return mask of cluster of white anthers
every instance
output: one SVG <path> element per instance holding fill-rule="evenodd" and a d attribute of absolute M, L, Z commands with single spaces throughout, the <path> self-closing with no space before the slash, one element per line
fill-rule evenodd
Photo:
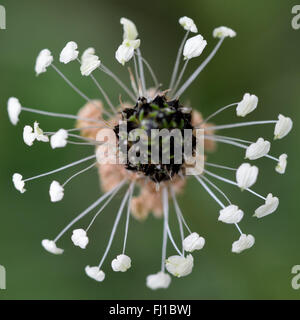
<path fill-rule="evenodd" d="M 133 59 L 134 64 L 135 76 L 131 73 L 131 90 L 112 72 L 100 61 L 93 48 L 86 49 L 80 58 L 77 44 L 72 41 L 66 44 L 61 52 L 59 62 L 66 64 L 76 60 L 80 65 L 80 70 L 83 76 L 89 76 L 100 91 L 111 111 L 103 110 L 106 116 L 116 115 L 116 109 L 101 86 L 92 73 L 97 69 L 112 77 L 134 103 L 140 95 L 147 97 L 148 92 L 145 78 L 144 65 L 148 70 L 158 93 L 160 86 L 154 73 L 148 62 L 142 57 L 137 29 L 134 23 L 123 17 L 120 22 L 123 26 L 123 41 L 116 51 L 115 56 L 118 62 L 123 65 Z M 146 283 L 150 289 L 167 288 L 170 284 L 171 278 L 167 271 L 176 277 L 182 277 L 190 274 L 193 268 L 194 259 L 190 253 L 203 248 L 205 244 L 205 239 L 195 232 L 191 232 L 183 216 L 178 204 L 172 184 L 167 187 L 162 184 L 162 197 L 164 220 L 161 271 L 147 276 Z M 239 253 L 253 246 L 255 241 L 253 236 L 244 234 L 238 225 L 244 217 L 244 212 L 236 205 L 231 203 L 228 197 L 208 178 L 214 178 L 238 187 L 251 193 L 264 201 L 255 211 L 254 217 L 260 218 L 273 213 L 278 207 L 279 199 L 270 193 L 265 197 L 250 189 L 256 182 L 259 171 L 257 167 L 248 163 L 242 163 L 237 169 L 213 163 L 205 162 L 205 168 L 203 173 L 195 177 L 211 197 L 215 199 L 220 208 L 218 220 L 224 223 L 235 225 L 240 234 L 239 239 L 232 244 L 232 252 Z M 236 37 L 235 31 L 224 26 L 217 28 L 213 31 L 213 36 L 220 39 L 214 49 L 187 79 L 182 85 L 181 82 L 188 63 L 192 59 L 201 55 L 207 44 L 202 35 L 198 34 L 188 39 L 189 34 L 199 32 L 193 20 L 187 17 L 181 17 L 178 22 L 186 31 L 178 52 L 168 89 L 170 98 L 180 97 L 196 78 L 217 52 L 226 37 Z M 128 181 L 124 181 L 103 195 L 70 222 L 57 236 L 54 240 L 43 240 L 42 245 L 48 251 L 54 254 L 63 254 L 63 249 L 57 247 L 57 241 L 77 222 L 97 207 L 99 208 L 87 228 L 74 229 L 71 239 L 75 246 L 85 249 L 89 243 L 88 232 L 97 217 Z M 96 266 L 86 266 L 85 271 L 88 276 L 100 282 L 104 280 L 106 274 L 101 269 L 109 251 L 126 203 L 127 209 L 123 250 L 111 263 L 112 269 L 117 272 L 124 272 L 131 268 L 131 258 L 125 254 L 128 229 L 130 218 L 130 205 L 134 189 L 134 182 L 131 182 L 119 208 L 107 246 L 100 263 Z M 281 174 L 285 173 L 287 162 L 287 154 L 281 154 L 279 158 L 269 155 L 271 143 L 260 136 L 255 142 L 210 133 L 205 135 L 205 139 L 227 144 L 245 149 L 245 158 L 250 161 L 265 157 L 277 162 L 276 171 Z M 38 123 L 34 121 L 34 127 L 25 126 L 23 133 L 23 139 L 28 146 L 32 146 L 34 141 L 50 142 L 51 148 L 62 148 L 69 144 L 84 144 L 92 146 L 96 145 L 95 141 L 73 133 L 77 128 L 67 129 L 61 129 L 55 132 L 43 132 Z M 24 179 L 18 172 L 13 175 L 14 187 L 22 193 L 26 192 L 25 183 L 63 170 L 88 161 L 93 160 L 92 164 L 72 176 L 62 184 L 55 180 L 51 183 L 49 192 L 51 201 L 55 202 L 63 200 L 66 185 L 75 177 L 91 168 L 97 166 L 95 153 L 85 158 L 46 173 Z M 81 118 L 75 115 L 54 113 L 23 107 L 17 98 L 12 97 L 8 101 L 8 113 L 12 124 L 16 125 L 19 120 L 20 112 L 25 111 L 55 117 L 88 121 L 95 123 L 95 127 L 108 126 L 105 120 L 100 120 Z M 274 124 L 274 139 L 280 139 L 286 136 L 292 128 L 292 119 L 279 114 L 278 120 L 256 121 L 210 126 L 210 132 L 225 129 L 256 125 Z M 51 66 L 86 102 L 94 102 L 78 89 L 53 63 L 54 59 L 49 49 L 44 49 L 39 54 L 36 61 L 35 71 L 37 75 L 45 72 Z M 241 101 L 222 107 L 201 122 L 200 126 L 220 113 L 235 106 L 237 117 L 244 117 L 255 110 L 258 104 L 258 99 L 255 95 L 246 93 Z M 173 202 L 180 229 L 182 250 L 178 248 L 174 240 L 168 223 L 169 211 L 169 197 Z M 206 167 L 235 171 L 235 181 L 223 177 L 209 171 Z M 166 258 L 166 251 L 168 238 L 178 254 Z M 179 74 L 180 61 L 183 55 L 184 64 Z M 213 190 L 220 194 L 224 199 L 225 203 L 219 199 Z M 184 233 L 184 227 L 190 232 L 187 237 Z M 72 138 L 81 139 L 81 142 L 69 140 Z"/>

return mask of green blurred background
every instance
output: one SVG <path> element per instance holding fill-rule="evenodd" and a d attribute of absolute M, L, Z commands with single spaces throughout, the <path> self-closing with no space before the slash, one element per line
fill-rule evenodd
<path fill-rule="evenodd" d="M 0 30 L 0 122 L 1 164 L 0 197 L 0 263 L 7 268 L 7 291 L 0 290 L 0 299 L 299 299 L 300 292 L 291 288 L 291 267 L 300 263 L 299 243 L 300 239 L 299 180 L 298 158 L 300 154 L 297 127 L 299 116 L 300 89 L 299 76 L 300 30 L 296 31 L 291 28 L 291 9 L 298 1 L 263 0 L 244 1 L 238 0 L 164 1 L 116 0 L 112 1 L 80 0 L 22 1 L 0 1 L 7 9 L 7 31 Z M 43 48 L 51 49 L 56 58 L 67 41 L 75 40 L 82 50 L 89 46 L 95 47 L 103 62 L 127 82 L 127 71 L 115 61 L 114 53 L 121 40 L 122 34 L 119 18 L 125 16 L 136 22 L 142 41 L 142 51 L 158 74 L 160 81 L 167 85 L 178 47 L 184 33 L 176 21 L 183 15 L 193 17 L 201 34 L 209 41 L 203 56 L 191 61 L 188 72 L 192 71 L 215 45 L 216 40 L 212 38 L 212 28 L 224 24 L 237 31 L 237 38 L 227 39 L 218 54 L 182 98 L 206 116 L 220 107 L 239 100 L 245 92 L 255 93 L 259 98 L 259 107 L 248 119 L 276 119 L 279 112 L 293 117 L 294 129 L 290 135 L 272 145 L 272 154 L 277 155 L 285 152 L 289 155 L 287 172 L 283 177 L 274 171 L 274 163 L 264 159 L 256 161 L 260 168 L 260 177 L 254 189 L 264 195 L 270 192 L 280 197 L 280 206 L 276 213 L 260 220 L 250 217 L 261 202 L 250 194 L 241 193 L 230 185 L 218 184 L 247 213 L 241 225 L 244 232 L 255 235 L 256 243 L 252 249 L 239 255 L 231 254 L 231 243 L 238 238 L 238 232 L 231 226 L 217 222 L 218 207 L 195 180 L 191 178 L 184 194 L 178 199 L 191 228 L 205 237 L 207 242 L 203 251 L 194 254 L 195 262 L 193 273 L 186 278 L 174 279 L 168 290 L 150 291 L 145 286 L 145 275 L 158 271 L 160 266 L 162 221 L 151 217 L 143 223 L 131 221 L 127 252 L 133 259 L 133 267 L 126 274 L 112 273 L 109 263 L 122 250 L 123 223 L 104 266 L 107 278 L 100 284 L 88 278 L 83 271 L 86 264 L 95 265 L 103 254 L 120 200 L 120 195 L 97 221 L 91 230 L 89 247 L 84 251 L 73 246 L 68 233 L 58 244 L 66 250 L 62 256 L 54 256 L 44 251 L 40 244 L 42 238 L 52 238 L 74 217 L 99 196 L 97 171 L 91 171 L 77 178 L 67 188 L 63 202 L 54 204 L 49 202 L 48 187 L 53 178 L 62 181 L 77 169 L 29 183 L 25 195 L 20 195 L 12 186 L 11 177 L 14 172 L 19 172 L 28 177 L 57 167 L 90 154 L 89 147 L 70 146 L 64 149 L 51 151 L 49 145 L 37 143 L 29 149 L 22 141 L 22 127 L 38 119 L 43 129 L 52 131 L 64 127 L 73 127 L 72 121 L 54 119 L 22 113 L 20 123 L 15 127 L 9 122 L 6 111 L 6 101 L 11 96 L 17 96 L 24 106 L 59 112 L 76 113 L 84 102 L 51 70 L 37 78 L 33 70 L 36 55 Z M 243 152 L 232 147 L 219 146 L 217 152 L 209 157 L 210 161 L 236 167 L 242 162 Z M 76 63 L 60 67 L 88 96 L 97 97 L 98 93 L 90 79 L 81 77 Z M 272 139 L 273 126 L 224 130 L 221 134 L 254 139 L 260 136 Z M 114 102 L 118 102 L 119 88 L 102 74 L 95 73 Z M 232 110 L 215 119 L 218 124 L 237 121 Z M 83 228 L 89 221 L 89 217 L 77 225 Z"/>

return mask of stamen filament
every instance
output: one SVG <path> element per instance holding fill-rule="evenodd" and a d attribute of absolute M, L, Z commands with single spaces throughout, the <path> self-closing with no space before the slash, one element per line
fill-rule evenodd
<path fill-rule="evenodd" d="M 76 173 L 66 180 L 62 185 L 62 187 L 65 187 L 67 184 L 68 183 L 73 179 L 79 175 L 85 172 L 94 167 L 96 167 L 94 166 L 98 163 L 96 162 L 82 170 Z"/>
<path fill-rule="evenodd" d="M 223 196 L 230 205 L 232 204 L 230 200 L 223 191 L 212 182 L 206 177 L 202 175 L 201 178 L 203 179 L 209 184 Z"/>
<path fill-rule="evenodd" d="M 122 253 L 125 254 L 126 245 L 127 241 L 129 225 L 130 217 L 131 206 L 131 202 L 133 194 L 134 188 L 134 183 L 130 191 L 129 200 L 128 198 L 127 212 L 125 228 L 125 233 L 124 237 L 123 248 Z"/>
<path fill-rule="evenodd" d="M 115 115 L 116 113 L 117 115 L 117 110 L 116 110 L 108 96 L 102 87 L 93 75 L 91 74 L 90 76 L 95 84 L 98 88 L 100 92 L 101 92 L 107 103 Z M 111 115 L 109 112 L 108 114 L 111 116 Z M 104 109 L 103 111 L 105 111 Z"/>
<path fill-rule="evenodd" d="M 187 59 L 184 64 L 177 80 L 175 84 L 174 89 L 172 89 L 173 94 L 175 92 L 176 92 L 177 89 L 179 84 L 180 84 L 181 81 L 187 66 L 189 61 L 189 59 Z"/>
<path fill-rule="evenodd" d="M 184 248 L 183 243 L 184 239 L 184 235 L 183 224 L 181 217 L 178 213 L 177 215 L 177 211 L 175 209 L 176 213 L 176 214 L 178 222 L 181 238 L 182 246 L 182 254 L 183 256 L 185 251 Z M 171 193 L 173 200 L 174 203 L 174 199 L 173 197 L 175 196 L 173 188 L 171 188 Z"/>
<path fill-rule="evenodd" d="M 161 267 L 161 271 L 164 272 L 165 270 L 166 255 L 167 247 L 167 241 L 168 237 L 167 230 L 167 223 L 165 217 L 164 218 L 163 229 L 163 233 L 162 250 L 162 254 Z"/>
<path fill-rule="evenodd" d="M 214 167 L 227 170 L 236 171 L 237 169 L 235 168 L 224 166 L 212 163 L 206 162 L 205 161 L 205 165 L 208 166 Z"/>
<path fill-rule="evenodd" d="M 209 171 L 205 170 L 204 171 L 204 172 L 213 177 L 224 182 L 237 186 L 239 185 L 237 183 L 233 181 L 220 176 L 213 173 Z M 266 198 L 259 194 L 248 188 L 245 189 L 245 190 L 251 193 L 264 200 L 265 202 Z"/>
<path fill-rule="evenodd" d="M 140 49 L 139 48 L 137 49 L 138 59 L 139 69 L 141 82 L 143 94 L 145 95 L 146 93 L 146 85 L 144 71 L 142 57 Z"/>
<path fill-rule="evenodd" d="M 68 133 L 68 136 L 71 137 L 72 137 L 83 140 L 93 143 L 95 143 L 100 142 L 94 139 L 89 138 L 79 135 Z"/>
<path fill-rule="evenodd" d="M 66 114 L 56 113 L 45 111 L 33 109 L 32 108 L 22 107 L 22 110 L 28 112 L 44 115 L 52 117 L 64 118 L 71 119 L 86 121 L 91 122 L 99 123 L 103 123 L 106 127 L 111 128 L 111 126 L 104 120 L 96 120 L 91 118 L 87 118 L 79 117 L 74 115 Z"/>
<path fill-rule="evenodd" d="M 220 113 L 233 106 L 238 105 L 239 102 L 235 102 L 237 103 L 233 103 L 223 107 L 218 110 L 210 115 L 199 124 L 203 124 L 206 123 L 206 122 L 214 117 Z"/>
<path fill-rule="evenodd" d="M 149 63 L 146 59 L 142 57 L 142 60 L 145 65 L 147 68 L 153 80 L 155 88 L 156 87 L 160 86 L 159 85 L 159 83 L 155 74 L 152 68 Z"/>
<path fill-rule="evenodd" d="M 76 145 L 84 145 L 93 146 L 97 145 L 97 143 L 87 142 L 78 142 L 67 140 L 68 145 L 69 144 Z"/>
<path fill-rule="evenodd" d="M 265 121 L 254 121 L 248 122 L 236 123 L 223 125 L 219 125 L 207 128 L 206 130 L 218 130 L 232 128 L 247 126 L 255 125 L 268 124 L 273 124 L 277 122 L 277 120 L 269 120 Z"/>
<path fill-rule="evenodd" d="M 169 211 L 168 200 L 168 192 L 166 187 L 164 188 L 163 189 L 163 203 L 164 219 L 165 219 L 168 236 L 172 244 L 175 249 L 179 254 L 180 255 L 182 255 L 181 251 L 178 248 L 175 242 L 170 229 L 169 227 L 168 218 Z"/>
<path fill-rule="evenodd" d="M 118 190 L 124 185 L 125 181 L 125 180 L 108 192 L 103 195 L 99 198 L 90 206 L 75 218 L 62 230 L 54 240 L 54 242 L 57 242 L 67 230 L 68 230 L 78 221 L 86 215 L 92 210 L 96 207 L 104 200 L 113 193 L 117 190 Z"/>
<path fill-rule="evenodd" d="M 107 103 L 114 113 L 115 114 L 117 113 L 116 110 L 110 100 L 103 88 L 101 87 L 99 83 L 93 75 L 94 74 L 90 74 L 90 76 L 93 81 L 103 96 Z M 111 117 L 112 115 L 104 109 L 103 108 L 103 112 L 108 116 Z M 81 65 L 81 62 L 79 58 L 77 58 L 78 63 Z"/>
<path fill-rule="evenodd" d="M 209 135 L 205 135 L 204 139 L 211 140 L 223 143 L 228 144 L 239 147 L 240 148 L 247 149 L 247 146 L 244 145 L 230 140 L 218 138 L 214 136 Z"/>
<path fill-rule="evenodd" d="M 62 171 L 66 169 L 74 166 L 89 160 L 92 159 L 96 158 L 96 155 L 91 155 L 91 156 L 81 159 L 72 163 L 59 168 L 48 172 L 46 173 L 41 174 L 30 178 L 24 179 L 24 182 L 26 182 L 40 178 L 46 176 L 53 174 L 57 172 Z"/>
<path fill-rule="evenodd" d="M 186 228 L 190 234 L 192 233 L 184 218 L 178 203 L 176 198 L 174 189 L 172 187 L 171 189 L 171 193 L 173 200 L 174 205 L 176 213 L 181 219 L 181 220 Z"/>
<path fill-rule="evenodd" d="M 135 95 L 136 95 L 137 98 L 139 94 L 138 95 L 138 90 L 136 81 L 138 81 L 135 78 L 135 77 L 132 72 L 130 67 L 128 67 L 128 69 L 130 77 L 131 86 Z"/>
<path fill-rule="evenodd" d="M 135 75 L 138 88 L 138 95 L 136 96 L 142 95 L 142 92 L 140 92 L 140 85 L 141 87 L 140 80 L 138 74 L 138 69 L 137 64 L 136 57 L 134 54 L 133 59 L 134 63 Z"/>
<path fill-rule="evenodd" d="M 249 144 L 251 144 L 255 142 L 246 140 L 233 137 L 231 137 L 220 135 L 212 135 L 215 137 L 223 139 L 228 140 L 234 141 L 241 142 Z"/>
<path fill-rule="evenodd" d="M 195 177 L 198 181 L 208 193 L 219 205 L 221 208 L 225 208 L 225 206 L 217 197 L 200 177 L 196 176 Z"/>
<path fill-rule="evenodd" d="M 180 59 L 183 49 L 185 43 L 189 34 L 189 31 L 187 31 L 180 45 L 177 55 L 175 63 L 172 74 L 171 79 L 169 86 L 169 89 L 172 89 L 174 85 L 178 70 L 180 61 Z"/>
<path fill-rule="evenodd" d="M 186 81 L 176 93 L 176 94 L 173 95 L 176 97 L 180 97 L 184 92 L 197 77 L 200 73 L 212 59 L 220 47 L 224 39 L 225 38 L 221 38 L 213 50 L 210 54 L 204 61 L 194 72 Z"/>
<path fill-rule="evenodd" d="M 121 188 L 117 188 L 111 195 L 109 198 L 96 213 L 93 217 L 91 221 L 86 229 L 86 232 L 88 232 L 88 231 L 91 227 L 98 216 L 105 208 L 111 201 L 115 196 L 120 189 Z"/>
<path fill-rule="evenodd" d="M 125 205 L 130 193 L 130 191 L 133 185 L 133 183 L 132 182 L 126 193 L 123 199 L 120 207 L 115 220 L 112 231 L 110 236 L 109 241 L 104 254 L 99 264 L 99 269 L 101 269 L 101 267 L 104 262 L 107 255 L 109 251 L 118 225 Z"/>
<path fill-rule="evenodd" d="M 84 127 L 80 127 L 68 129 L 65 131 L 69 132 L 78 131 L 89 129 L 97 129 L 97 128 L 101 129 L 104 127 L 98 126 L 88 126 Z"/>
<path fill-rule="evenodd" d="M 116 81 L 119 85 L 128 95 L 134 102 L 136 101 L 136 97 L 134 95 L 126 85 L 111 71 L 105 66 L 102 63 L 101 65 L 98 69 L 105 72 L 108 75 Z"/>
<path fill-rule="evenodd" d="M 51 64 L 51 66 L 63 79 L 71 88 L 85 100 L 88 102 L 92 101 L 82 92 L 63 74 L 54 64 Z"/>

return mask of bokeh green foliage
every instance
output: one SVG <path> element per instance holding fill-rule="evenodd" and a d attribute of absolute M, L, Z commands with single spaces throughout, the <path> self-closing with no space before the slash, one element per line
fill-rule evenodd
<path fill-rule="evenodd" d="M 112 1 L 80 0 L 22 1 L 10 0 L 1 2 L 7 9 L 7 31 L 0 31 L 0 121 L 1 165 L 0 178 L 0 263 L 7 268 L 7 291 L 0 291 L 0 299 L 263 299 L 299 299 L 300 292 L 291 288 L 291 267 L 300 263 L 299 244 L 300 221 L 298 192 L 299 172 L 297 164 L 300 154 L 297 127 L 300 97 L 299 82 L 299 32 L 291 28 L 291 8 L 297 1 L 267 0 L 263 1 L 217 0 L 186 1 L 174 0 L 160 1 L 116 0 Z M 212 37 L 213 27 L 226 24 L 236 30 L 238 37 L 226 40 L 220 51 L 182 98 L 206 116 L 219 107 L 240 99 L 245 91 L 259 96 L 259 108 L 248 119 L 275 119 L 280 112 L 293 118 L 296 126 L 290 135 L 272 145 L 272 153 L 278 155 L 284 151 L 289 155 L 287 172 L 283 177 L 274 172 L 274 163 L 265 159 L 257 161 L 261 172 L 255 190 L 265 195 L 270 192 L 280 197 L 280 206 L 275 214 L 260 220 L 252 218 L 253 210 L 260 204 L 259 200 L 228 185 L 221 185 L 227 194 L 246 212 L 241 226 L 244 231 L 256 236 L 256 245 L 249 251 L 236 256 L 230 252 L 231 244 L 239 236 L 234 227 L 217 222 L 217 206 L 194 179 L 190 178 L 184 194 L 178 199 L 191 228 L 205 237 L 207 244 L 201 252 L 194 254 L 195 266 L 192 275 L 182 279 L 173 279 L 169 290 L 149 291 L 145 286 L 145 276 L 160 269 L 162 222 L 152 217 L 143 223 L 131 221 L 127 252 L 133 259 L 133 267 L 125 274 L 112 273 L 109 262 L 121 250 L 124 227 L 122 223 L 104 268 L 108 277 L 101 285 L 87 278 L 83 270 L 86 264 L 95 265 L 103 253 L 120 199 L 120 195 L 96 222 L 90 233 L 90 246 L 84 251 L 72 246 L 69 232 L 58 244 L 66 250 L 63 256 L 51 256 L 41 248 L 40 241 L 44 238 L 52 238 L 65 224 L 99 196 L 99 184 L 96 170 L 77 178 L 67 187 L 64 202 L 55 204 L 49 202 L 48 188 L 52 178 L 47 178 L 28 184 L 28 191 L 22 196 L 12 188 L 11 175 L 18 171 L 26 177 L 55 168 L 90 153 L 86 147 L 68 147 L 62 150 L 50 150 L 49 145 L 37 144 L 31 148 L 25 146 L 21 138 L 23 125 L 39 119 L 41 127 L 50 130 L 73 126 L 72 121 L 37 117 L 23 113 L 19 125 L 15 128 L 9 123 L 6 111 L 6 102 L 9 96 L 17 96 L 25 106 L 75 114 L 84 102 L 51 70 L 37 78 L 33 70 L 35 57 L 41 48 L 50 48 L 56 57 L 66 42 L 72 40 L 78 42 L 81 50 L 92 45 L 104 62 L 125 81 L 128 77 L 127 71 L 114 60 L 114 52 L 121 40 L 120 17 L 125 16 L 135 21 L 142 41 L 142 50 L 163 83 L 167 86 L 177 50 L 184 33 L 177 21 L 181 15 L 191 16 L 197 24 L 199 32 L 209 41 L 203 57 L 212 49 L 216 42 Z M 217 152 L 210 156 L 210 161 L 235 166 L 242 162 L 243 153 L 228 146 L 219 146 Z M 58 66 L 90 97 L 97 97 L 98 93 L 90 79 L 83 79 L 80 75 L 78 65 Z M 262 136 L 272 139 L 272 126 L 227 130 L 225 134 L 252 139 Z M 120 89 L 102 74 L 95 73 L 114 102 L 118 102 Z M 234 113 L 229 111 L 216 119 L 217 124 L 236 121 Z M 187 74 L 204 58 L 191 60 Z M 61 181 L 76 169 L 54 177 Z M 172 210 L 171 225 L 177 231 Z M 78 226 L 84 226 L 90 221 L 86 219 Z"/>

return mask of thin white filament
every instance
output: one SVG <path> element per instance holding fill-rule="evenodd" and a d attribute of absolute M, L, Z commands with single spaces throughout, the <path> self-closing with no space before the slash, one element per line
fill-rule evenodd
<path fill-rule="evenodd" d="M 88 102 L 92 101 L 82 92 L 63 74 L 54 64 L 51 64 L 51 65 L 53 68 L 62 78 L 73 90 L 85 100 Z"/>
<path fill-rule="evenodd" d="M 212 182 L 206 177 L 205 176 L 201 176 L 202 180 L 203 179 L 209 184 L 223 196 L 230 205 L 231 205 L 231 201 L 230 200 L 223 191 Z"/>
<path fill-rule="evenodd" d="M 117 188 L 111 195 L 109 198 L 95 214 L 92 219 L 87 228 L 86 227 L 86 232 L 88 232 L 88 231 L 94 223 L 96 219 L 99 215 L 111 201 L 115 196 L 120 189 L 121 188 Z"/>
<path fill-rule="evenodd" d="M 233 181 L 220 176 L 213 173 L 209 171 L 205 170 L 204 171 L 204 172 L 213 177 L 224 182 L 237 186 L 239 185 L 237 183 Z M 264 200 L 266 200 L 266 198 L 259 194 L 248 188 L 245 189 L 245 190 Z"/>
<path fill-rule="evenodd" d="M 214 167 L 227 170 L 235 171 L 238 169 L 234 168 L 225 166 L 212 163 L 206 162 L 205 161 L 205 165 L 208 166 Z"/>
<path fill-rule="evenodd" d="M 128 69 L 130 77 L 131 86 L 133 90 L 133 91 L 137 98 L 138 98 L 138 90 L 136 81 L 137 81 L 135 77 L 132 72 L 130 67 L 128 67 Z"/>
<path fill-rule="evenodd" d="M 142 95 L 140 87 L 141 87 L 140 79 L 138 75 L 138 69 L 137 64 L 136 57 L 135 54 L 133 58 L 134 64 L 134 68 L 135 72 L 136 82 L 138 87 L 137 92 L 137 96 Z"/>
<path fill-rule="evenodd" d="M 111 126 L 107 124 L 107 122 L 103 120 L 97 120 L 90 118 L 79 117 L 74 115 L 66 114 L 56 113 L 45 111 L 33 109 L 32 108 L 22 107 L 22 110 L 28 112 L 39 114 L 52 117 L 63 118 L 79 120 L 91 122 L 100 123 L 104 124 L 106 127 L 111 128 Z"/>
<path fill-rule="evenodd" d="M 138 47 L 137 51 L 138 57 L 138 61 L 140 76 L 142 88 L 143 94 L 146 94 L 146 84 L 144 72 L 142 56 L 140 49 Z"/>
<path fill-rule="evenodd" d="M 179 216 L 181 219 L 184 225 L 190 234 L 192 233 L 189 227 L 184 218 L 181 210 L 178 203 L 176 198 L 174 189 L 172 187 L 171 191 L 172 189 L 172 196 L 175 209 L 177 216 Z"/>
<path fill-rule="evenodd" d="M 215 112 L 210 115 L 199 124 L 203 124 L 205 123 L 220 113 L 233 106 L 237 105 L 239 102 L 235 103 L 233 103 L 223 107 L 219 109 Z"/>
<path fill-rule="evenodd" d="M 96 155 L 91 155 L 91 156 L 81 159 L 72 163 L 59 168 L 48 172 L 46 173 L 41 174 L 27 179 L 24 179 L 24 182 L 30 181 L 36 179 L 53 174 L 57 172 L 61 171 L 74 166 L 92 159 L 96 158 Z"/>
<path fill-rule="evenodd" d="M 207 130 L 217 130 L 233 128 L 241 127 L 246 126 L 258 125 L 267 124 L 273 124 L 277 122 L 277 120 L 267 120 L 265 121 L 257 121 L 245 122 L 237 123 L 222 125 L 213 126 L 206 129 Z"/>
<path fill-rule="evenodd" d="M 255 143 L 252 141 L 250 141 L 238 138 L 225 136 L 221 135 L 211 135 L 217 138 L 228 140 L 240 142 L 250 144 Z"/>
<path fill-rule="evenodd" d="M 76 173 L 66 180 L 62 185 L 62 187 L 64 187 L 72 180 L 79 175 L 85 172 L 94 167 L 96 167 L 94 166 L 98 163 L 96 162 L 80 171 Z"/>
<path fill-rule="evenodd" d="M 206 135 L 205 138 L 207 140 L 211 140 L 227 144 L 235 146 L 240 148 L 247 149 L 247 146 L 244 145 L 230 140 L 218 138 L 214 136 Z"/>
<path fill-rule="evenodd" d="M 99 264 L 99 269 L 101 269 L 101 267 L 104 262 L 107 255 L 109 251 L 113 240 L 115 235 L 116 230 L 123 212 L 124 207 L 129 196 L 130 192 L 131 186 L 130 186 L 127 191 L 123 199 L 120 207 L 115 220 L 112 231 L 110 236 L 109 241 L 104 254 Z"/>
<path fill-rule="evenodd" d="M 180 215 L 178 214 L 177 213 L 176 209 L 175 212 L 176 210 L 176 214 L 178 222 L 181 238 L 182 246 L 182 255 L 184 255 L 184 245 L 183 247 L 184 236 L 183 223 Z M 174 198 L 173 198 L 175 195 L 174 196 L 174 191 L 172 187 L 171 189 L 171 193 L 173 199 L 173 203 L 174 202 Z"/>
<path fill-rule="evenodd" d="M 124 185 L 125 181 L 121 182 L 121 183 L 111 190 L 103 195 L 98 199 L 94 203 L 81 213 L 66 226 L 58 235 L 54 240 L 54 242 L 57 242 L 65 232 L 71 228 L 74 224 L 86 215 L 92 210 L 96 207 L 104 200 L 113 193 L 117 190 L 118 190 Z"/>
<path fill-rule="evenodd" d="M 98 81 L 97 81 L 93 75 L 94 74 L 90 74 L 90 76 L 93 81 L 103 96 L 107 103 L 114 113 L 115 115 L 116 113 L 116 111 L 110 100 L 108 96 L 104 90 L 100 85 Z M 110 117 L 112 116 L 111 114 L 104 109 L 103 112 Z M 77 60 L 81 66 L 81 62 L 79 58 L 77 58 Z"/>
<path fill-rule="evenodd" d="M 172 89 L 172 92 L 175 93 L 181 81 L 187 66 L 189 61 L 189 59 L 187 59 L 184 64 L 181 71 L 175 84 L 174 89 Z"/>
<path fill-rule="evenodd" d="M 198 181 L 208 193 L 220 206 L 221 208 L 225 208 L 225 206 L 211 190 L 202 179 L 203 178 L 201 178 L 197 176 L 194 177 L 198 180 Z"/>
<path fill-rule="evenodd" d="M 197 77 L 200 73 L 212 59 L 220 47 L 224 39 L 225 38 L 221 38 L 213 50 L 210 54 L 204 61 L 194 72 L 186 81 L 176 93 L 176 94 L 173 95 L 176 97 L 180 97 L 184 92 Z"/>
<path fill-rule="evenodd" d="M 78 128 L 80 127 L 68 129 L 65 131 L 69 132 L 78 131 L 89 129 L 98 129 L 96 128 L 100 129 L 104 127 L 98 126 L 85 126 L 87 127 L 82 127 Z"/>
<path fill-rule="evenodd" d="M 106 101 L 109 106 L 115 115 L 116 113 L 117 115 L 117 110 L 116 110 L 108 96 L 102 87 L 93 75 L 91 74 L 90 76 L 97 87 L 102 94 Z M 108 114 L 111 116 L 111 115 L 109 112 Z M 105 111 L 104 109 L 103 111 Z"/>
<path fill-rule="evenodd" d="M 134 189 L 134 184 L 132 184 L 128 201 L 127 208 L 126 220 L 125 229 L 125 233 L 124 237 L 123 248 L 122 253 L 125 254 L 127 239 L 128 235 L 129 223 L 130 219 L 131 203 L 132 198 Z"/>
<path fill-rule="evenodd" d="M 101 65 L 98 69 L 105 72 L 108 75 L 119 84 L 119 85 L 128 95 L 134 102 L 136 101 L 136 97 L 134 95 L 126 85 L 110 70 L 105 66 L 102 63 Z"/>
<path fill-rule="evenodd" d="M 166 225 L 168 236 L 174 248 L 179 254 L 180 255 L 182 255 L 181 251 L 178 248 L 175 242 L 170 229 L 169 227 L 168 218 L 169 213 L 168 198 L 168 192 L 166 187 L 164 188 L 163 189 L 163 203 L 164 219 L 166 223 Z"/>
<path fill-rule="evenodd" d="M 78 142 L 67 140 L 68 145 L 69 144 L 76 145 L 84 145 L 93 146 L 97 145 L 97 143 L 87 142 Z"/>
<path fill-rule="evenodd" d="M 181 56 L 183 49 L 185 43 L 189 34 L 189 31 L 187 31 L 180 45 L 177 55 L 175 63 L 172 74 L 169 86 L 169 89 L 172 89 L 174 85 L 178 70 Z"/>
<path fill-rule="evenodd" d="M 142 60 L 143 62 L 147 68 L 151 76 L 154 83 L 154 86 L 157 87 L 160 85 L 155 74 L 155 73 L 152 68 L 148 61 L 144 58 L 142 56 Z"/>

